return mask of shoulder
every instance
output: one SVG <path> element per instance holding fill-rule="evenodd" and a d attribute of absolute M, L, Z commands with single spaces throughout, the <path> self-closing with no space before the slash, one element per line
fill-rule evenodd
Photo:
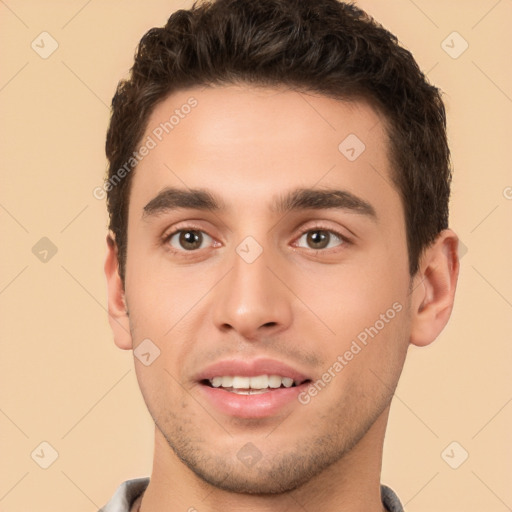
<path fill-rule="evenodd" d="M 140 478 L 128 480 L 119 485 L 115 493 L 107 504 L 98 511 L 100 512 L 130 512 L 131 507 L 135 501 L 146 489 L 150 480 L 149 476 L 144 478 Z"/>
<path fill-rule="evenodd" d="M 385 485 L 381 485 L 381 499 L 383 504 L 387 511 L 392 512 L 404 512 L 403 507 L 398 497 L 394 491 L 389 487 Z"/>

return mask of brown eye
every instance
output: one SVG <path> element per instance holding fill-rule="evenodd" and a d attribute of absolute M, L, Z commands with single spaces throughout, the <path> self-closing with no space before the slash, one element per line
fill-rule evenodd
<path fill-rule="evenodd" d="M 307 234 L 307 242 L 310 247 L 314 249 L 321 249 L 327 247 L 328 243 L 329 243 L 330 237 L 329 233 L 322 231 L 312 231 Z"/>
<path fill-rule="evenodd" d="M 298 246 L 317 250 L 334 247 L 345 242 L 339 235 L 331 231 L 320 229 L 306 231 L 299 239 Z M 301 243 L 305 238 L 305 242 Z"/>
<path fill-rule="evenodd" d="M 169 242 L 172 247 L 179 250 L 193 251 L 202 248 L 202 246 L 205 241 L 211 244 L 212 238 L 204 232 L 197 230 L 188 229 L 186 230 L 180 230 L 169 237 Z"/>

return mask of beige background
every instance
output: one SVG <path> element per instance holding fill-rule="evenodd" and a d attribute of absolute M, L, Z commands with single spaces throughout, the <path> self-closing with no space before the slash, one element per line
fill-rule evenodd
<path fill-rule="evenodd" d="M 0 0 L 0 131 L 0 234 L 1 238 L 0 299 L 1 354 L 0 359 L 0 512 L 94 511 L 106 502 L 122 480 L 151 473 L 153 428 L 134 377 L 132 354 L 115 349 L 107 321 L 105 284 L 102 271 L 106 219 L 105 203 L 92 197 L 93 188 L 101 184 L 105 163 L 103 148 L 110 101 L 119 78 L 127 73 L 136 43 L 148 28 L 163 24 L 172 10 L 190 5 L 189 1 L 52 0 Z M 362 0 L 358 3 L 401 39 L 433 81 L 445 91 L 455 172 L 451 222 L 468 251 L 463 255 L 457 302 L 450 324 L 437 341 L 426 349 L 412 348 L 395 398 L 386 441 L 382 481 L 396 489 L 409 512 L 500 512 L 512 509 L 512 388 L 509 370 L 512 362 L 512 283 L 511 260 L 512 176 L 510 163 L 512 100 L 511 46 L 512 0 L 390 0 Z M 42 47 L 40 32 L 47 31 L 58 43 L 58 49 L 45 60 L 30 47 L 33 40 Z M 49 238 L 59 251 L 43 263 L 31 249 L 43 237 Z M 58 452 L 58 459 L 46 470 L 38 465 L 51 460 L 46 441 Z M 470 46 L 455 60 L 444 51 L 459 52 L 465 42 L 451 33 L 456 30 Z M 457 470 L 449 467 L 460 461 L 466 450 L 470 456 Z"/>

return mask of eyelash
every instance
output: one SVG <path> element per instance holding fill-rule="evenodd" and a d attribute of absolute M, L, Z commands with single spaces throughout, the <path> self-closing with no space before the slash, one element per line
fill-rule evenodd
<path fill-rule="evenodd" d="M 182 232 L 191 231 L 196 231 L 207 234 L 209 236 L 214 240 L 214 238 L 210 235 L 203 229 L 199 227 L 192 224 L 186 224 L 188 225 L 178 227 L 171 232 L 164 235 L 162 239 L 162 243 L 166 246 L 169 251 L 175 254 L 189 253 L 191 254 L 199 251 L 197 250 L 193 251 L 179 250 L 174 249 L 169 243 L 172 237 L 177 234 Z"/>
<path fill-rule="evenodd" d="M 341 240 L 341 243 L 334 248 L 326 249 L 317 249 L 307 248 L 305 249 L 311 251 L 315 254 L 321 252 L 325 253 L 329 253 L 333 251 L 340 250 L 339 248 L 345 245 L 349 245 L 353 242 L 346 236 L 337 231 L 322 225 L 316 225 L 303 230 L 302 230 L 296 240 L 298 240 L 307 233 L 317 231 L 321 231 L 326 232 L 332 234 L 336 237 Z"/>
<path fill-rule="evenodd" d="M 339 248 L 339 247 L 352 244 L 352 241 L 346 236 L 337 231 L 322 225 L 315 225 L 301 231 L 295 239 L 297 241 L 309 232 L 319 231 L 323 231 L 334 235 L 341 240 L 340 244 L 334 248 L 326 249 L 319 249 L 305 248 L 314 253 L 328 253 Z M 175 229 L 170 233 L 165 234 L 162 239 L 162 243 L 166 246 L 168 250 L 174 254 L 178 254 L 180 255 L 197 253 L 199 249 L 188 251 L 184 250 L 177 250 L 170 246 L 169 242 L 173 236 L 179 233 L 189 231 L 197 231 L 206 234 L 215 240 L 211 235 L 208 235 L 205 230 L 191 224 Z"/>

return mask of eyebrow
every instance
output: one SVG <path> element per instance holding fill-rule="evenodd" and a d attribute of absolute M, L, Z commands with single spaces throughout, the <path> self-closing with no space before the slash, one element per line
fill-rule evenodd
<path fill-rule="evenodd" d="M 201 210 L 208 211 L 213 211 L 222 209 L 220 201 L 211 192 L 201 189 L 183 189 L 166 187 L 144 206 L 143 211 L 143 218 L 160 214 L 172 210 L 180 208 Z"/>
<path fill-rule="evenodd" d="M 332 189 L 324 189 L 302 188 L 291 191 L 280 197 L 275 199 L 271 207 L 271 210 L 278 213 L 285 213 L 295 210 L 309 209 L 313 210 L 326 209 L 340 209 L 367 216 L 376 221 L 377 215 L 373 206 L 368 202 L 348 191 Z"/>
<path fill-rule="evenodd" d="M 299 188 L 274 198 L 270 207 L 271 211 L 277 213 L 285 213 L 297 210 L 339 209 L 366 216 L 377 221 L 377 215 L 373 206 L 368 202 L 348 191 L 331 189 Z M 217 211 L 225 209 L 223 202 L 208 190 L 198 188 L 194 189 L 185 189 L 166 187 L 147 203 L 143 210 L 143 219 L 180 208 L 208 211 Z"/>

